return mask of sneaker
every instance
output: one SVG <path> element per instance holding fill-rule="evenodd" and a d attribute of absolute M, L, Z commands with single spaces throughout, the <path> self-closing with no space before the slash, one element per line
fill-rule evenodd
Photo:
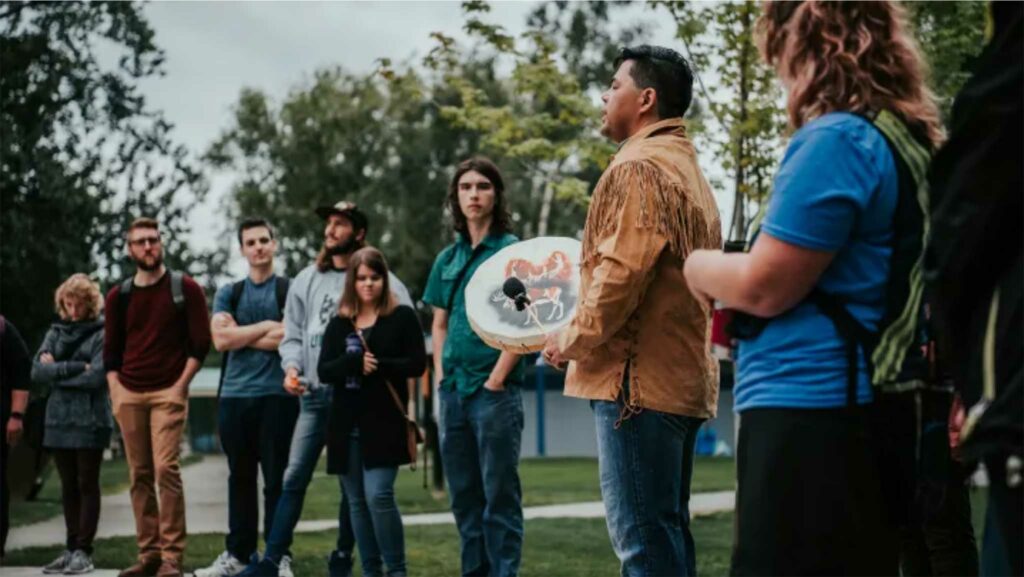
<path fill-rule="evenodd" d="M 60 556 L 50 563 L 42 568 L 42 573 L 47 574 L 62 574 L 70 561 L 73 553 L 69 550 L 64 550 L 60 555 Z"/>
<path fill-rule="evenodd" d="M 329 577 L 351 577 L 352 574 L 353 562 L 352 556 L 343 552 L 335 550 L 328 556 L 328 571 Z"/>
<path fill-rule="evenodd" d="M 279 574 L 279 564 L 264 556 L 262 559 L 251 562 L 242 572 L 238 574 L 238 577 L 277 577 Z"/>
<path fill-rule="evenodd" d="M 88 573 L 94 571 L 94 565 L 89 555 L 83 550 L 75 550 L 64 570 L 64 574 L 73 575 L 78 575 Z"/>
<path fill-rule="evenodd" d="M 278 570 L 277 577 L 294 577 L 294 574 L 291 569 L 292 559 L 290 555 L 283 555 L 278 565 Z"/>
<path fill-rule="evenodd" d="M 234 577 L 240 574 L 246 569 L 246 565 L 239 560 L 228 551 L 224 551 L 218 557 L 209 567 L 198 569 L 194 572 L 194 577 Z"/>

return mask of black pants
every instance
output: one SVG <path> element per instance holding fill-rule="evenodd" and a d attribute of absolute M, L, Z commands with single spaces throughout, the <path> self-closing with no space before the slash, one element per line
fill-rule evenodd
<path fill-rule="evenodd" d="M 219 402 L 219 433 L 223 449 L 228 459 L 230 473 L 228 483 L 229 532 L 225 539 L 225 549 L 245 564 L 257 549 L 259 510 L 257 480 L 258 469 L 262 468 L 264 487 L 264 539 L 269 535 L 282 488 L 283 476 L 288 463 L 292 435 L 299 412 L 299 399 L 291 396 L 276 395 L 248 398 L 222 398 Z"/>
<path fill-rule="evenodd" d="M 5 547 L 9 530 L 10 502 L 10 494 L 8 478 L 8 461 L 9 447 L 6 440 L 6 428 L 0 432 L 4 439 L 0 443 L 0 557 L 5 556 Z M 2 419 L 0 423 L 6 426 L 7 419 Z"/>
<path fill-rule="evenodd" d="M 884 393 L 877 399 L 874 408 L 880 414 L 879 432 L 885 436 L 882 442 L 884 463 L 882 470 L 886 472 L 891 490 L 890 502 L 897 505 L 890 511 L 900 526 L 900 565 L 902 574 L 907 577 L 976 576 L 979 570 L 977 545 L 973 531 L 966 467 L 952 459 L 949 446 L 948 421 L 952 399 L 951 393 L 939 391 L 912 391 L 901 393 Z"/>
<path fill-rule="evenodd" d="M 66 529 L 66 548 L 71 551 L 82 550 L 91 555 L 98 525 L 101 497 L 99 480 L 103 449 L 49 449 L 54 459 L 62 483 L 62 500 Z"/>
<path fill-rule="evenodd" d="M 998 453 L 987 456 L 984 461 L 989 478 L 989 494 L 982 560 L 983 574 L 987 576 L 1024 575 L 1024 555 L 1021 550 L 1024 539 L 1024 489 L 1019 478 L 1021 474 L 1019 465 L 1013 470 L 1007 471 L 1008 453 Z"/>
<path fill-rule="evenodd" d="M 738 482 L 734 545 L 731 575 L 895 575 L 898 571 L 896 530 L 886 515 L 880 473 L 868 430 L 868 414 L 864 409 L 757 409 L 745 411 L 741 414 L 737 460 Z"/>

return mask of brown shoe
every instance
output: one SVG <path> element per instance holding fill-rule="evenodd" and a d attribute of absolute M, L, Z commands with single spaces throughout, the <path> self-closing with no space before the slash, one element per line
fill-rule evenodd
<path fill-rule="evenodd" d="M 144 559 L 125 569 L 118 574 L 118 577 L 155 577 L 158 573 L 162 562 L 160 557 Z"/>
<path fill-rule="evenodd" d="M 155 577 L 182 577 L 182 572 L 178 563 L 175 561 L 168 559 L 164 559 L 157 572 Z"/>

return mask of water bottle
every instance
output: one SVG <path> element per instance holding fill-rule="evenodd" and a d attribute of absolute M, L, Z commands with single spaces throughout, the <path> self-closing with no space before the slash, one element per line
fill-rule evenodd
<path fill-rule="evenodd" d="M 355 333 L 351 333 L 346 338 L 346 354 L 354 354 L 362 356 L 364 352 L 361 338 Z M 360 378 L 357 374 L 347 378 L 345 384 L 345 388 L 352 390 L 360 388 Z M 360 373 L 362 369 L 361 362 L 359 368 Z"/>

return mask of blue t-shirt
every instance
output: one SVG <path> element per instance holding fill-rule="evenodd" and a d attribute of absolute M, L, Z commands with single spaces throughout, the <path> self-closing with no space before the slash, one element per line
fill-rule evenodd
<path fill-rule="evenodd" d="M 898 179 L 893 155 L 881 133 L 866 119 L 847 113 L 830 113 L 810 122 L 795 133 L 786 152 L 776 178 L 761 232 L 784 242 L 809 249 L 837 252 L 816 286 L 841 298 L 852 315 L 868 329 L 876 329 L 884 311 L 895 207 L 898 199 Z M 847 365 L 844 344 L 833 324 L 815 305 L 805 302 L 773 319 L 758 337 L 739 342 L 734 409 L 739 412 L 754 408 L 832 408 L 846 406 Z M 860 353 L 858 403 L 870 402 L 872 395 L 864 357 Z"/>
<path fill-rule="evenodd" d="M 288 395 L 283 386 L 284 375 L 277 351 L 267 351 L 251 348 L 230 351 L 221 393 L 221 397 L 254 397 L 270 395 Z M 281 321 L 276 292 L 276 276 L 273 275 L 263 283 L 255 284 L 248 276 L 244 281 L 243 290 L 236 310 L 232 311 L 230 305 L 231 295 L 234 283 L 223 286 L 217 291 L 214 302 L 214 314 L 224 312 L 231 314 L 239 326 L 254 324 L 266 320 Z"/>

